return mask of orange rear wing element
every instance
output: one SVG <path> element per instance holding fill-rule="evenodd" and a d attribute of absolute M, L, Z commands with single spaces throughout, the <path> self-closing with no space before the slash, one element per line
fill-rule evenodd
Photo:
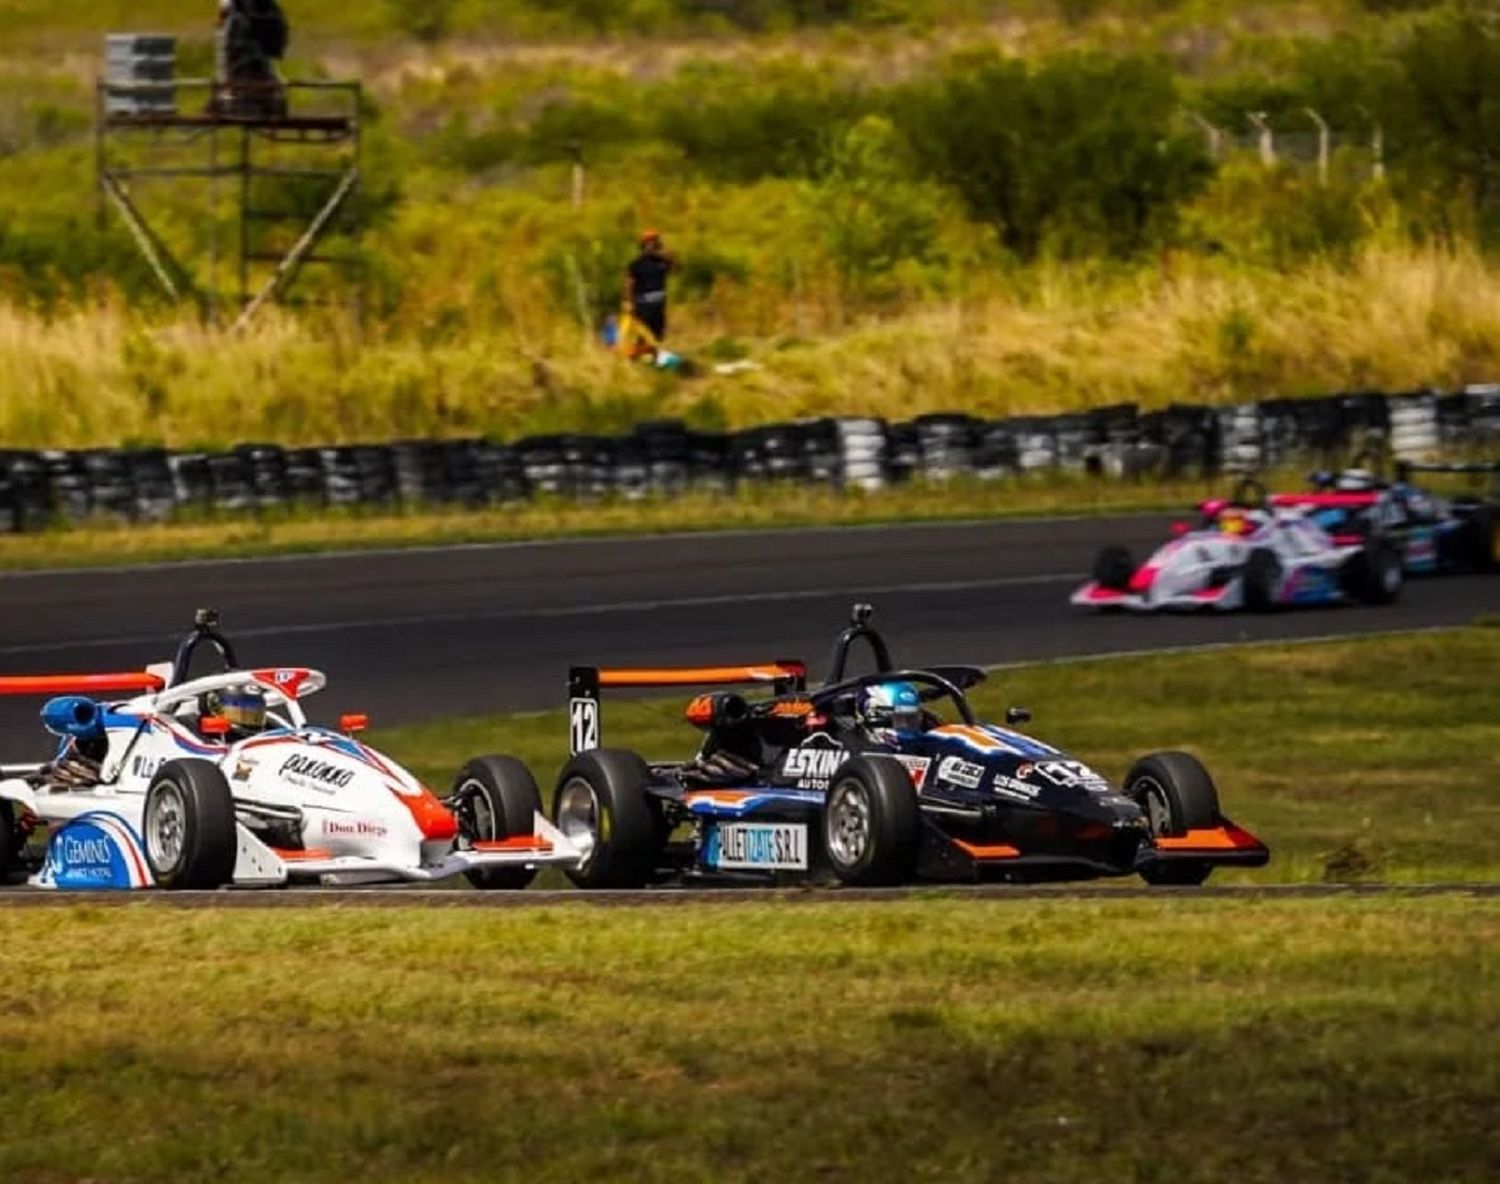
<path fill-rule="evenodd" d="M 776 694 L 805 691 L 807 683 L 806 663 L 796 659 L 779 659 L 766 663 L 694 667 L 634 668 L 604 668 L 593 666 L 574 666 L 569 669 L 569 742 L 572 756 L 601 746 L 600 696 L 603 688 L 640 689 L 769 684 Z"/>
<path fill-rule="evenodd" d="M 165 686 L 165 680 L 160 676 L 146 671 L 112 673 L 6 676 L 0 676 L 0 695 L 39 695 L 92 694 L 127 692 L 144 692 L 160 690 Z"/>

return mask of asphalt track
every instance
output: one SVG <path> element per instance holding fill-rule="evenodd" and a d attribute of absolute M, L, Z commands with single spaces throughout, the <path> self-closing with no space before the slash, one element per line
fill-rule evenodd
<path fill-rule="evenodd" d="M 862 889 L 844 887 L 663 889 L 582 892 L 577 890 L 443 891 L 418 886 L 397 888 L 251 890 L 114 892 L 77 893 L 45 891 L 22 887 L 0 890 L 0 907 L 146 906 L 178 908 L 319 908 L 323 907 L 524 908 L 553 905 L 666 907 L 711 904 L 778 904 L 877 903 L 936 899 L 1005 901 L 1082 899 L 1106 901 L 1233 899 L 1256 900 L 1453 896 L 1491 897 L 1500 895 L 1500 883 L 1405 884 L 1330 884 L 1244 885 L 1178 888 L 1148 887 L 954 885 Z"/>
<path fill-rule="evenodd" d="M 1103 542 L 1121 542 L 1142 555 L 1167 535 L 1168 515 L 1031 520 L 954 524 L 685 535 L 195 562 L 151 567 L 0 575 L 0 673 L 121 670 L 167 659 L 197 606 L 216 605 L 246 665 L 306 665 L 327 671 L 331 688 L 309 704 L 320 718 L 367 710 L 375 727 L 444 715 L 544 708 L 561 703 L 568 664 L 698 664 L 804 657 L 820 674 L 829 644 L 856 599 L 872 602 L 898 662 L 995 664 L 1100 653 L 1451 626 L 1500 609 L 1500 580 L 1490 576 L 1413 581 L 1394 605 L 1307 610 L 1269 615 L 1115 616 L 1073 611 L 1065 602 Z M 36 702 L 0 698 L 0 761 L 39 759 L 52 747 L 36 725 Z"/>

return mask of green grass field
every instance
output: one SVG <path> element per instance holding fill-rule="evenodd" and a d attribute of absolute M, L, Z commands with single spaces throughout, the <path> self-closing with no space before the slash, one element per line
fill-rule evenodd
<path fill-rule="evenodd" d="M 0 1010 L 10 1021 L 0 1049 L 0 1178 L 12 1184 L 160 1181 L 950 1181 L 1485 1181 L 1497 1172 L 1500 905 L 1461 897 L 1275 903 L 1183 900 L 771 905 L 511 910 L 197 911 L 89 906 L 7 913 Z"/>
<path fill-rule="evenodd" d="M 998 719 L 1008 704 L 1032 708 L 1032 733 L 1081 757 L 1110 777 L 1122 777 L 1133 760 L 1151 749 L 1182 748 L 1201 756 L 1217 780 L 1226 812 L 1269 842 L 1273 862 L 1263 870 L 1215 873 L 1215 882 L 1385 880 L 1404 882 L 1500 879 L 1500 688 L 1492 674 L 1500 665 L 1500 627 L 1472 627 L 1465 630 L 1291 646 L 1271 646 L 1034 666 L 997 672 L 972 696 L 979 715 Z M 467 757 L 496 750 L 517 754 L 533 769 L 546 795 L 566 755 L 567 724 L 562 708 L 547 713 L 448 720 L 369 732 L 371 742 L 414 768 L 440 791 Z M 698 734 L 681 719 L 684 698 L 605 703 L 605 744 L 638 749 L 652 759 L 690 756 Z M 766 655 L 728 655 L 751 661 Z"/>
<path fill-rule="evenodd" d="M 1486 1182 L 1499 1174 L 1500 900 L 1469 895 L 1214 899 L 1176 893 L 1155 898 L 965 900 L 935 895 L 875 905 L 844 900 L 633 907 L 556 904 L 530 909 L 176 909 L 85 901 L 5 912 L 0 978 L 0 1180 L 10 1184 L 282 1181 L 999 1181 Z M 1114 776 L 1144 747 L 1183 746 L 1201 754 L 1218 775 L 1228 808 L 1273 845 L 1272 866 L 1225 880 L 1495 880 L 1500 874 L 1500 695 L 1490 674 L 1500 657 L 1500 628 L 1480 626 L 1442 633 L 1001 670 L 977 698 L 986 712 L 1020 701 L 1036 710 L 1038 734 L 1074 748 Z M 370 737 L 440 784 L 466 754 L 505 748 L 546 773 L 563 757 L 564 717 L 557 712 L 378 730 Z M 606 712 L 607 738 L 668 756 L 692 741 L 675 702 L 633 702 Z"/>

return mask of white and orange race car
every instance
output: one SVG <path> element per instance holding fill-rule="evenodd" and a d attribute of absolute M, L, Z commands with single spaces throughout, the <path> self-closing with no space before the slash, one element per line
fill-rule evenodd
<path fill-rule="evenodd" d="M 356 738 L 365 718 L 345 715 L 340 732 L 309 724 L 300 701 L 326 685 L 323 673 L 302 667 L 240 669 L 212 611 L 203 609 L 172 663 L 124 674 L 0 678 L 0 693 L 55 695 L 42 710 L 43 724 L 61 739 L 55 759 L 41 764 L 0 766 L 0 883 L 28 870 L 36 887 L 62 889 L 254 887 L 306 883 L 349 885 L 396 881 L 432 881 L 463 874 L 478 888 L 524 888 L 541 865 L 575 866 L 580 852 L 543 815 L 536 784 L 523 764 L 505 756 L 479 756 L 462 767 L 447 798 L 440 799 L 403 768 Z M 187 678 L 195 650 L 216 651 L 220 672 Z M 131 691 L 133 698 L 103 702 L 93 696 Z M 26 857 L 46 839 L 40 868 Z"/>

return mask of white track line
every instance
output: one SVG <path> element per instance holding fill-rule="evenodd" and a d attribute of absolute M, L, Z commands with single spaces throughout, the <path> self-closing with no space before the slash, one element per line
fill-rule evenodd
<path fill-rule="evenodd" d="M 869 587 L 834 587 L 612 602 L 467 613 L 451 613 L 365 618 L 318 623 L 292 623 L 234 629 L 234 638 L 247 638 L 335 633 L 351 630 L 471 622 L 478 623 L 535 619 L 559 619 L 756 603 L 792 602 L 836 597 L 873 599 L 888 594 L 937 593 L 1065 584 L 1084 579 L 1084 573 L 1054 573 L 967 581 L 936 581 Z M 0 647 L 0 655 L 16 655 L 95 647 L 162 643 L 164 634 L 142 634 Z"/>

